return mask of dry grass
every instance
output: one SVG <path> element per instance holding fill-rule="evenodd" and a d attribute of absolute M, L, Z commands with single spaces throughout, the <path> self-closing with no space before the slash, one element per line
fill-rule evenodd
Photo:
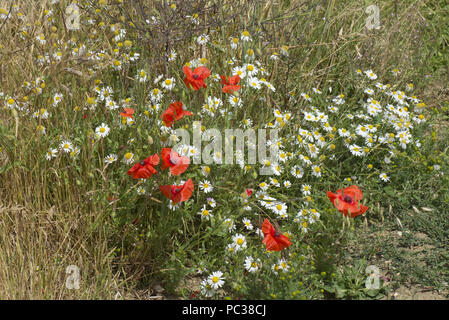
<path fill-rule="evenodd" d="M 0 298 L 5 299 L 113 299 L 117 293 L 122 290 L 119 272 L 112 270 L 112 252 L 108 252 L 107 239 L 102 238 L 101 228 L 86 228 L 86 217 L 81 217 L 73 212 L 61 212 L 54 208 L 44 211 L 40 211 L 19 206 L 6 206 L 0 203 Z M 80 271 L 80 290 L 69 290 L 66 286 L 67 275 L 66 268 L 70 265 L 77 265 Z"/>

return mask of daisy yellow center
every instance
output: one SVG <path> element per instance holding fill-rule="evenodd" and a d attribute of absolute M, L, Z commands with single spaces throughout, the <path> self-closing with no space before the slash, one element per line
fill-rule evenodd
<path fill-rule="evenodd" d="M 212 282 L 217 283 L 219 281 L 219 277 L 215 276 L 213 277 L 212 278 Z"/>
<path fill-rule="evenodd" d="M 128 152 L 128 153 L 125 154 L 125 158 L 129 160 L 132 156 L 132 154 Z"/>
<path fill-rule="evenodd" d="M 244 242 L 244 240 L 240 238 L 237 240 L 237 244 L 240 245 L 242 245 Z"/>
<path fill-rule="evenodd" d="M 278 204 L 277 206 L 276 204 L 276 209 L 279 210 L 283 209 L 282 208 L 282 205 Z"/>
<path fill-rule="evenodd" d="M 170 85 L 172 81 L 170 79 L 166 79 L 168 80 L 165 80 L 165 83 L 166 85 Z"/>
<path fill-rule="evenodd" d="M 107 130 L 106 129 L 102 127 L 101 129 L 100 127 L 100 132 L 103 133 Z"/>

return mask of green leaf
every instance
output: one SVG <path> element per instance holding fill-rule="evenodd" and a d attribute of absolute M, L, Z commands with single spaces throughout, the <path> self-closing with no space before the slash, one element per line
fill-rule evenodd
<path fill-rule="evenodd" d="M 337 284 L 335 287 L 336 292 L 335 290 L 336 299 L 337 298 L 343 298 L 345 295 L 347 291 L 346 289 L 340 288 Z"/>

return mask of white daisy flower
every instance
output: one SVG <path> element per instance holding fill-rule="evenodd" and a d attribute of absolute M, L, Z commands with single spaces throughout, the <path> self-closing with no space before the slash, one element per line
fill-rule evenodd
<path fill-rule="evenodd" d="M 305 185 L 302 185 L 301 189 L 304 196 L 310 195 L 311 193 L 311 186 L 307 184 L 303 184 Z"/>
<path fill-rule="evenodd" d="M 51 148 L 50 148 L 47 153 L 46 155 L 46 159 L 48 160 L 52 160 L 51 159 L 56 157 L 57 155 L 57 151 L 58 153 L 57 149 Z"/>
<path fill-rule="evenodd" d="M 216 206 L 216 201 L 212 198 L 207 198 L 207 203 L 210 207 L 215 208 Z"/>
<path fill-rule="evenodd" d="M 145 189 L 143 186 L 139 186 L 136 190 L 136 192 L 140 195 L 145 195 L 146 190 Z"/>
<path fill-rule="evenodd" d="M 282 258 L 282 259 L 279 260 L 277 264 L 278 266 L 278 270 L 284 272 L 284 273 L 288 271 L 289 267 L 286 260 Z"/>
<path fill-rule="evenodd" d="M 246 31 L 246 30 L 242 32 L 240 40 L 241 39 L 242 41 L 249 42 L 247 41 L 252 41 L 251 37 L 248 31 Z"/>
<path fill-rule="evenodd" d="M 171 91 L 175 86 L 175 79 L 173 78 L 168 78 L 162 82 L 162 87 L 167 90 Z"/>
<path fill-rule="evenodd" d="M 208 278 L 208 281 L 211 286 L 215 291 L 224 285 L 224 280 L 223 273 L 220 271 L 215 271 L 217 272 L 213 272 Z"/>
<path fill-rule="evenodd" d="M 237 38 L 231 37 L 230 39 L 230 43 L 231 49 L 236 49 L 238 45 L 239 41 L 239 39 Z"/>
<path fill-rule="evenodd" d="M 202 45 L 206 44 L 209 40 L 209 35 L 206 34 L 202 34 L 204 35 L 200 35 L 197 39 L 197 43 L 201 45 Z"/>
<path fill-rule="evenodd" d="M 321 177 L 321 168 L 319 166 L 315 165 L 313 165 L 312 168 L 312 175 L 316 176 L 317 177 Z"/>
<path fill-rule="evenodd" d="M 387 176 L 387 174 L 385 173 L 381 173 L 379 176 L 382 181 L 387 182 L 391 179 Z"/>
<path fill-rule="evenodd" d="M 247 218 L 243 218 L 243 220 L 242 221 L 244 225 L 247 230 L 253 230 L 253 225 L 252 225 L 250 220 Z"/>
<path fill-rule="evenodd" d="M 228 218 L 223 221 L 223 223 L 224 225 L 230 233 L 234 231 L 236 227 L 235 228 L 235 224 L 234 221 L 230 218 Z"/>
<path fill-rule="evenodd" d="M 54 107 L 58 105 L 62 100 L 63 96 L 61 93 L 56 93 L 53 98 L 53 105 Z"/>
<path fill-rule="evenodd" d="M 123 160 L 126 164 L 130 164 L 134 162 L 134 154 L 130 152 L 126 152 L 128 153 L 125 153 Z"/>
<path fill-rule="evenodd" d="M 281 202 L 275 202 L 274 204 L 270 205 L 269 209 L 271 209 L 275 214 L 279 215 L 283 215 L 287 213 L 287 210 L 288 208 L 286 204 Z"/>
<path fill-rule="evenodd" d="M 97 127 L 95 131 L 97 136 L 98 136 L 102 138 L 106 137 L 109 133 L 110 132 L 110 128 L 105 124 L 103 123 L 98 127 Z"/>
<path fill-rule="evenodd" d="M 215 294 L 215 290 L 214 289 L 210 283 L 208 279 L 204 279 L 201 283 L 200 287 L 201 289 L 201 294 L 206 297 L 210 298 L 211 297 Z"/>
<path fill-rule="evenodd" d="M 201 210 L 198 214 L 200 215 L 202 219 L 210 220 L 210 219 L 213 215 L 212 216 L 212 211 L 207 209 L 206 210 L 206 205 L 203 205 L 202 209 Z"/>
<path fill-rule="evenodd" d="M 373 80 L 377 79 L 377 75 L 370 69 L 371 70 L 368 70 L 364 72 L 367 77 L 372 80 Z"/>
<path fill-rule="evenodd" d="M 176 51 L 173 49 L 172 49 L 168 56 L 168 61 L 172 62 L 173 61 L 176 59 L 177 55 Z"/>
<path fill-rule="evenodd" d="M 255 77 L 251 77 L 250 79 L 249 77 L 247 81 L 249 86 L 250 87 L 254 89 L 259 90 L 261 87 L 261 83 L 259 79 Z"/>
<path fill-rule="evenodd" d="M 247 271 L 251 273 L 257 272 L 261 266 L 261 262 L 260 259 L 254 260 L 255 259 L 251 256 L 247 256 L 245 259 L 244 266 Z"/>
<path fill-rule="evenodd" d="M 364 152 L 362 148 L 357 145 L 354 144 L 349 146 L 349 149 L 352 155 L 357 156 L 359 157 L 364 155 Z"/>
<path fill-rule="evenodd" d="M 291 173 L 294 177 L 299 179 L 303 177 L 304 173 L 304 172 L 303 168 L 297 165 L 296 164 L 293 168 L 292 166 Z"/>
<path fill-rule="evenodd" d="M 269 186 L 270 185 L 265 182 L 261 182 L 259 185 L 259 186 L 262 191 L 266 191 L 268 188 Z"/>
<path fill-rule="evenodd" d="M 60 149 L 66 153 L 70 153 L 73 149 L 73 145 L 70 141 L 64 140 L 66 141 L 62 141 L 60 145 Z"/>
<path fill-rule="evenodd" d="M 237 234 L 232 237 L 233 244 L 235 245 L 236 252 L 247 247 L 247 244 L 246 239 L 243 235 L 239 234 Z"/>
<path fill-rule="evenodd" d="M 146 71 L 142 69 L 138 72 L 138 73 L 136 77 L 140 83 L 144 83 L 147 82 L 148 78 L 148 75 Z"/>
<path fill-rule="evenodd" d="M 105 163 L 110 164 L 116 161 L 117 161 L 118 158 L 116 154 L 110 154 L 104 159 Z"/>

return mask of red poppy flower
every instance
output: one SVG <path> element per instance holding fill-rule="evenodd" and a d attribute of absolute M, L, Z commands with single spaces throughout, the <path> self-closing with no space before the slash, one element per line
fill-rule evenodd
<path fill-rule="evenodd" d="M 185 116 L 190 116 L 194 114 L 188 111 L 184 110 L 183 109 L 183 103 L 178 101 L 171 104 L 168 109 L 163 112 L 161 117 L 167 127 L 171 127 L 172 123 L 181 119 Z"/>
<path fill-rule="evenodd" d="M 270 251 L 280 251 L 288 247 L 292 244 L 288 237 L 285 236 L 279 232 L 275 230 L 275 229 L 269 221 L 268 219 L 265 219 L 262 227 L 262 231 L 264 235 L 264 239 L 263 242 L 266 246 L 266 249 Z"/>
<path fill-rule="evenodd" d="M 183 173 L 188 167 L 190 163 L 190 159 L 189 158 L 185 156 L 181 156 L 170 148 L 163 148 L 161 153 L 162 163 L 162 170 L 166 170 L 164 169 L 170 168 L 170 170 L 171 174 L 175 175 L 179 175 Z"/>
<path fill-rule="evenodd" d="M 128 170 L 127 174 L 131 176 L 135 179 L 139 179 L 141 178 L 146 179 L 157 173 L 157 170 L 153 167 L 159 164 L 159 159 L 160 161 L 158 154 L 155 154 L 137 163 L 129 170 Z"/>
<path fill-rule="evenodd" d="M 132 114 L 134 114 L 134 109 L 132 108 L 124 108 L 125 112 L 120 112 L 120 115 L 123 117 L 128 117 L 133 118 Z"/>
<path fill-rule="evenodd" d="M 197 68 L 193 71 L 188 67 L 184 65 L 183 70 L 183 71 L 186 76 L 184 80 L 187 86 L 188 87 L 192 88 L 194 90 L 198 90 L 203 87 L 206 88 L 207 86 L 204 81 L 204 80 L 210 76 L 210 71 L 207 67 L 201 66 Z"/>
<path fill-rule="evenodd" d="M 160 186 L 160 189 L 163 194 L 168 198 L 172 200 L 174 204 L 188 200 L 191 196 L 193 192 L 194 188 L 194 186 L 193 182 L 190 178 L 189 180 L 182 185 L 183 186 L 168 185 Z"/>
<path fill-rule="evenodd" d="M 363 194 L 360 188 L 355 185 L 351 186 L 343 189 L 340 189 L 335 193 L 328 191 L 327 194 L 328 197 L 337 209 L 346 216 L 350 213 L 351 218 L 355 217 L 362 214 L 368 210 L 368 208 L 358 202 L 363 199 Z"/>
<path fill-rule="evenodd" d="M 225 93 L 231 93 L 240 89 L 240 87 L 241 86 L 237 85 L 240 81 L 240 79 L 239 75 L 235 75 L 227 79 L 226 76 L 221 75 L 222 82 L 221 83 L 225 85 L 222 90 Z"/>
<path fill-rule="evenodd" d="M 253 189 L 246 189 L 246 193 L 249 198 L 252 194 L 253 193 Z"/>

